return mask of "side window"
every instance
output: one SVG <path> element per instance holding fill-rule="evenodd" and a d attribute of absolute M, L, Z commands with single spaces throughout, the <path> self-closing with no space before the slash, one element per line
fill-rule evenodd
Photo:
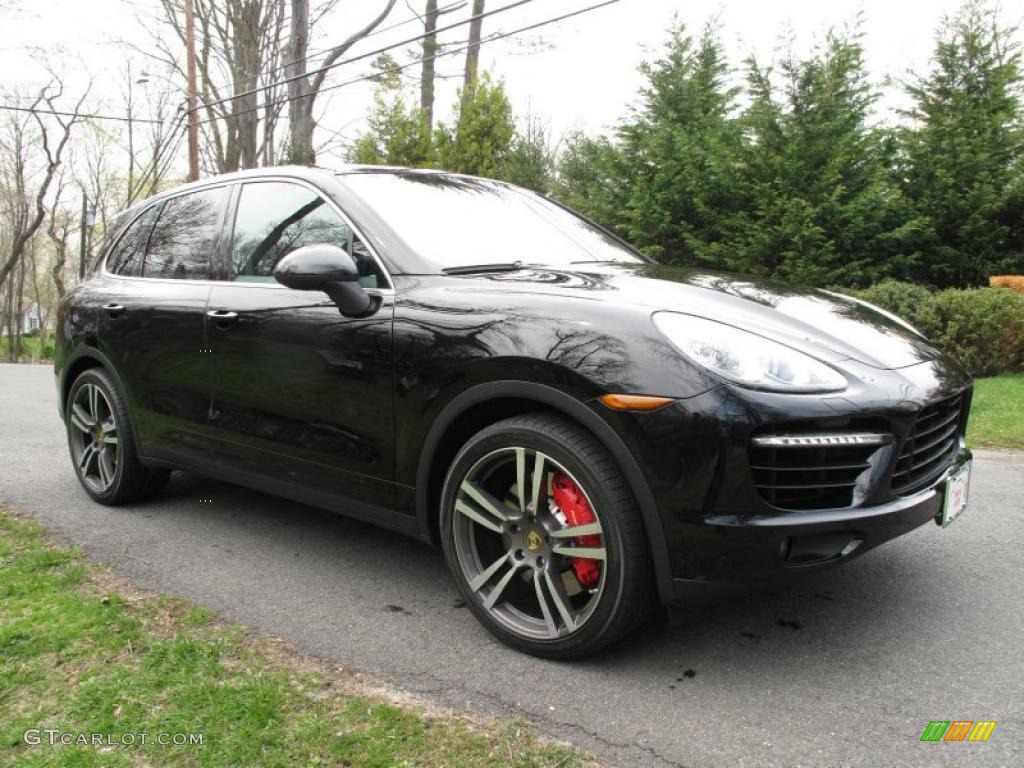
<path fill-rule="evenodd" d="M 107 258 L 107 270 L 114 274 L 137 277 L 142 275 L 142 267 L 147 245 L 152 228 L 161 207 L 157 204 L 149 208 L 131 224 L 119 239 Z"/>
<path fill-rule="evenodd" d="M 274 282 L 273 269 L 279 260 L 298 247 L 315 244 L 331 244 L 346 250 L 356 261 L 364 288 L 384 285 L 384 280 L 372 256 L 347 224 L 320 195 L 302 186 L 286 182 L 267 181 L 246 183 L 242 188 L 235 220 L 230 280 L 250 282 Z"/>
<path fill-rule="evenodd" d="M 169 199 L 164 205 L 150 236 L 142 276 L 179 279 L 208 279 L 210 275 L 210 266 L 218 232 L 217 226 L 228 191 L 226 186 L 194 192 Z"/>

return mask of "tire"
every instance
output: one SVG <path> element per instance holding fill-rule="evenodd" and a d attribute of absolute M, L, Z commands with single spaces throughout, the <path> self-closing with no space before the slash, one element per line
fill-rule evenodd
<path fill-rule="evenodd" d="M 440 523 L 442 542 L 449 569 L 467 606 L 490 632 L 508 645 L 532 655 L 558 659 L 579 658 L 596 652 L 621 639 L 645 621 L 653 604 L 653 576 L 647 543 L 636 501 L 615 462 L 591 434 L 565 418 L 544 412 L 511 417 L 481 430 L 466 443 L 454 458 L 443 487 Z M 581 551 L 594 557 L 571 557 L 571 551 Z M 570 529 L 587 535 L 565 533 Z"/>
<path fill-rule="evenodd" d="M 162 490 L 167 483 L 170 473 L 166 470 L 150 470 L 140 462 L 129 411 L 122 392 L 111 374 L 103 368 L 91 368 L 81 373 L 72 384 L 65 407 L 65 422 L 71 459 L 76 475 L 86 492 L 96 501 L 105 505 L 121 505 L 145 499 Z"/>

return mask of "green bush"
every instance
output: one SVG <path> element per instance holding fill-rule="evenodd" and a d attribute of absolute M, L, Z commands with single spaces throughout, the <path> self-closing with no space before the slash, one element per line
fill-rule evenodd
<path fill-rule="evenodd" d="M 1024 296 L 1005 288 L 977 288 L 964 290 L 950 289 L 935 294 L 931 300 L 939 321 L 939 330 L 932 339 L 942 348 L 960 361 L 975 375 L 986 376 L 1024 371 Z"/>
<path fill-rule="evenodd" d="M 933 305 L 933 293 L 926 287 L 918 284 L 901 282 L 891 278 L 882 281 L 866 289 L 855 291 L 846 291 L 860 298 L 895 314 L 916 328 L 930 338 L 934 338 L 940 330 L 940 322 Z"/>
<path fill-rule="evenodd" d="M 976 376 L 986 376 L 1024 371 L 1024 296 L 1005 288 L 991 287 L 968 289 L 950 289 L 934 292 L 921 285 L 885 280 L 869 288 L 851 293 L 899 316 L 917 328 L 941 348 L 962 363 Z"/>

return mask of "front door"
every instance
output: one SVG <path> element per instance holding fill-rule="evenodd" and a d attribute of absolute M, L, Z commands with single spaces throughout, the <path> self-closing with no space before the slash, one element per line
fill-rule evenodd
<path fill-rule="evenodd" d="M 245 183 L 240 190 L 226 282 L 217 283 L 211 292 L 206 320 L 210 348 L 211 422 L 216 434 L 213 458 L 229 476 L 232 470 L 244 473 L 250 483 L 262 478 L 286 494 L 317 500 L 311 493 L 348 501 L 353 514 L 373 517 L 372 510 L 392 508 L 394 435 L 391 344 L 393 301 L 382 271 L 338 211 L 316 191 L 305 185 L 281 180 Z M 273 280 L 273 266 L 296 247 L 328 242 L 347 249 L 360 265 L 364 285 L 381 293 L 381 306 L 372 316 L 356 319 L 343 317 L 324 293 L 288 289 Z"/>

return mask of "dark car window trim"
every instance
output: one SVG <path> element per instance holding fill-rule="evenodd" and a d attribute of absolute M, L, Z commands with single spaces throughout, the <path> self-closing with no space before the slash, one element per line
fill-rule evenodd
<path fill-rule="evenodd" d="M 281 182 L 292 183 L 306 188 L 320 196 L 327 204 L 345 223 L 367 249 L 388 285 L 366 289 L 378 292 L 382 295 L 394 293 L 394 282 L 390 273 L 376 249 L 358 226 L 324 190 L 303 179 L 284 175 L 269 175 L 236 181 L 238 191 L 233 203 L 233 209 L 229 212 L 231 217 L 230 227 L 225 226 L 226 241 L 229 245 L 233 240 L 242 190 L 245 185 L 267 182 Z M 238 282 L 221 280 L 215 282 L 243 285 L 250 287 L 282 289 L 287 288 L 279 283 L 258 283 Z"/>
<path fill-rule="evenodd" d="M 226 223 L 224 219 L 227 211 L 233 184 L 232 182 L 220 179 L 210 183 L 173 192 L 152 201 L 152 203 L 141 208 L 138 214 L 124 227 L 114 243 L 107 247 L 103 255 L 101 270 L 102 276 L 123 280 L 147 280 L 153 282 L 165 282 L 179 284 L 184 282 L 195 284 L 222 282 L 210 279 L 168 278 L 147 277 L 143 275 L 119 275 L 108 270 L 108 259 L 110 255 L 127 232 L 144 213 L 155 207 L 162 207 L 169 201 L 186 195 L 224 187 L 229 195 L 218 214 L 217 225 L 217 235 L 214 241 L 214 252 L 221 247 L 223 234 Z M 209 263 L 209 273 L 213 274 L 215 263 L 215 256 L 211 256 Z"/>

